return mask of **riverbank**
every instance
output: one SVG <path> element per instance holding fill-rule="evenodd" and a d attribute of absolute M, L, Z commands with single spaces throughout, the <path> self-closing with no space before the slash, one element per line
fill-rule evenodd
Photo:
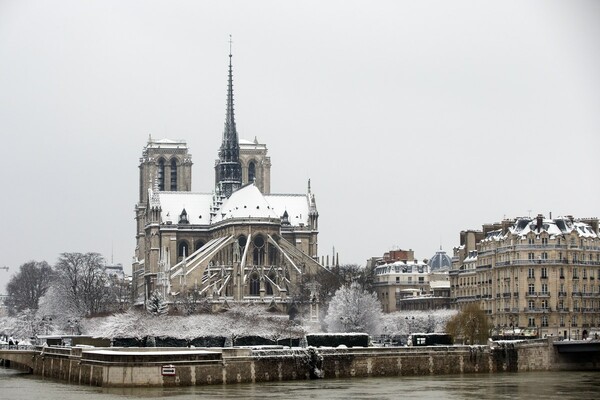
<path fill-rule="evenodd" d="M 49 377 L 76 384 L 107 387 L 159 387 L 283 381 L 318 379 L 387 376 L 415 376 L 562 370 L 587 369 L 600 370 L 599 352 L 591 353 L 584 357 L 578 356 L 560 354 L 552 339 L 515 343 L 497 343 L 492 346 L 447 346 L 413 347 L 295 348 L 290 349 L 260 348 L 208 348 L 204 349 L 158 348 L 71 348 L 45 347 L 31 359 L 31 372 L 42 377 Z"/>

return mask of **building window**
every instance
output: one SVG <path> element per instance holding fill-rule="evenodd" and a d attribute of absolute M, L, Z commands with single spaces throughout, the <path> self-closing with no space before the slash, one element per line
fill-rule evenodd
<path fill-rule="evenodd" d="M 541 323 L 542 327 L 548 327 L 548 317 L 547 315 L 543 315 L 542 318 Z"/>
<path fill-rule="evenodd" d="M 535 318 L 533 317 L 529 317 L 528 320 L 528 327 L 534 327 L 536 326 L 535 322 Z"/>
<path fill-rule="evenodd" d="M 530 260 L 534 260 L 535 258 L 535 257 L 534 253 L 530 252 L 529 254 L 528 252 L 528 259 Z"/>
<path fill-rule="evenodd" d="M 253 245 L 254 243 L 253 258 L 254 265 L 263 265 L 265 261 L 265 242 L 263 236 L 259 235 L 258 235 L 254 238 Z"/>
<path fill-rule="evenodd" d="M 252 161 L 249 163 L 248 170 L 248 183 L 251 183 L 255 181 L 256 175 L 256 169 L 254 161 Z"/>
<path fill-rule="evenodd" d="M 541 241 L 542 241 L 542 245 L 547 245 L 548 243 L 548 238 L 542 238 Z"/>
<path fill-rule="evenodd" d="M 535 302 L 533 300 L 529 300 L 528 303 L 528 309 L 530 310 L 534 310 L 535 308 Z"/>
<path fill-rule="evenodd" d="M 528 271 L 528 278 L 534 278 L 535 276 L 535 272 L 533 268 L 529 268 Z"/>
<path fill-rule="evenodd" d="M 159 191 L 164 191 L 165 189 L 164 175 L 165 171 L 165 163 L 164 159 L 160 159 L 158 163 L 157 176 L 158 183 L 158 187 Z"/>
<path fill-rule="evenodd" d="M 583 275 L 582 274 L 583 279 L 587 279 L 587 269 L 584 268 L 582 271 L 582 273 Z"/>
<path fill-rule="evenodd" d="M 561 266 L 559 273 L 559 275 L 560 279 L 564 279 L 565 275 L 564 277 L 564 270 Z"/>
<path fill-rule="evenodd" d="M 541 278 L 548 278 L 547 269 L 546 267 L 542 267 L 541 270 Z"/>
<path fill-rule="evenodd" d="M 542 300 L 541 304 L 541 308 L 544 310 L 547 310 L 548 308 L 548 300 Z"/>
<path fill-rule="evenodd" d="M 174 158 L 171 162 L 170 181 L 170 190 L 173 191 L 177 191 L 177 163 L 175 159 Z"/>
<path fill-rule="evenodd" d="M 544 283 L 541 286 L 541 290 L 542 294 L 548 294 L 548 284 Z"/>
<path fill-rule="evenodd" d="M 559 319 L 559 323 L 560 327 L 565 327 L 565 322 L 564 317 L 562 314 Z"/>
<path fill-rule="evenodd" d="M 189 246 L 187 242 L 185 241 L 180 241 L 178 245 L 178 251 L 177 253 L 178 257 L 182 258 L 183 257 L 189 256 Z"/>
<path fill-rule="evenodd" d="M 573 279 L 578 279 L 578 270 L 577 268 L 573 268 L 572 275 L 573 273 Z"/>
<path fill-rule="evenodd" d="M 529 237 L 528 240 L 528 244 L 530 244 L 530 245 L 534 244 L 535 241 L 533 237 Z"/>
<path fill-rule="evenodd" d="M 547 252 L 543 252 L 541 256 L 542 261 L 543 260 L 547 260 L 548 258 L 548 254 Z"/>
<path fill-rule="evenodd" d="M 535 287 L 533 283 L 532 283 L 528 285 L 528 294 L 534 294 L 535 292 Z"/>
<path fill-rule="evenodd" d="M 251 275 L 250 280 L 250 295 L 253 296 L 258 296 L 260 292 L 260 280 L 258 275 L 256 272 Z"/>

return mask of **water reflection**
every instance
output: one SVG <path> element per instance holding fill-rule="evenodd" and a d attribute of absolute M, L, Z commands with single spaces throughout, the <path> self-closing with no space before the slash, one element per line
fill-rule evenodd
<path fill-rule="evenodd" d="M 93 388 L 40 379 L 30 375 L 23 375 L 11 370 L 0 369 L 0 397 L 13 400 L 46 399 L 74 400 L 145 399 L 157 399 L 170 398 L 179 400 L 218 399 L 334 399 L 347 400 L 408 398 L 413 399 L 528 399 L 535 398 L 569 400 L 597 398 L 600 391 L 600 372 L 542 372 L 443 376 L 324 380 L 206 386 L 198 387 L 114 389 Z"/>

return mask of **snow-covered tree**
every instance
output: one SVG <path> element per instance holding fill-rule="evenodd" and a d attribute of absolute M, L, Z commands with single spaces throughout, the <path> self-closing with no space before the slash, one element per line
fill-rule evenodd
<path fill-rule="evenodd" d="M 329 332 L 364 332 L 374 335 L 380 332 L 382 317 L 381 305 L 374 293 L 369 293 L 363 290 L 357 282 L 353 282 L 350 286 L 343 286 L 337 290 L 329 305 L 328 312 L 324 321 L 327 325 Z"/>
<path fill-rule="evenodd" d="M 156 316 L 163 315 L 168 312 L 168 305 L 164 300 L 162 296 L 159 291 L 154 291 L 151 295 L 148 301 L 146 307 L 149 314 Z"/>
<path fill-rule="evenodd" d="M 444 310 L 418 311 L 402 311 L 385 314 L 383 318 L 382 333 L 387 335 L 396 336 L 407 336 L 411 333 L 417 332 L 421 333 L 444 332 L 447 323 L 458 311 L 442 309 Z"/>

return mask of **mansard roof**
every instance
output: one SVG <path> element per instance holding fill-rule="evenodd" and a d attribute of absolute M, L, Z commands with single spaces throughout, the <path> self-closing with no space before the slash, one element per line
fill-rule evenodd
<path fill-rule="evenodd" d="M 579 236 L 587 238 L 598 238 L 599 236 L 590 225 L 582 221 L 576 220 L 569 217 L 560 217 L 552 219 L 523 217 L 516 219 L 514 225 L 509 228 L 509 233 L 523 237 L 532 232 L 538 234 L 545 231 L 548 235 L 553 236 L 568 234 L 575 231 Z M 542 223 L 538 226 L 538 221 Z"/>

